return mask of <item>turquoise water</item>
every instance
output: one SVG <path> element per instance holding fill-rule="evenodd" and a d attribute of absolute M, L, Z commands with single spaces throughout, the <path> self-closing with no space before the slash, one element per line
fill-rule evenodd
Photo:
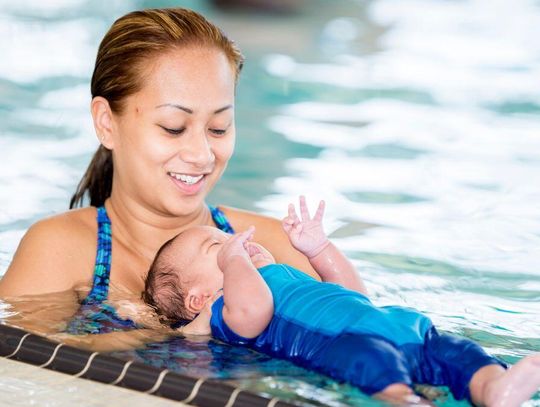
<path fill-rule="evenodd" d="M 303 12 L 289 16 L 223 14 L 202 1 L 0 1 L 0 142 L 0 275 L 5 271 L 24 231 L 35 219 L 67 209 L 69 198 L 97 145 L 89 116 L 89 81 L 98 42 L 113 19 L 131 10 L 149 6 L 185 5 L 198 9 L 222 26 L 242 47 L 248 59 L 238 90 L 237 110 L 238 147 L 224 179 L 209 201 L 256 210 L 281 218 L 288 202 L 303 192 L 312 201 L 323 197 L 327 202 L 326 228 L 359 268 L 376 303 L 408 305 L 427 313 L 442 330 L 468 336 L 508 362 L 540 349 L 540 67 L 540 5 L 534 1 L 338 0 L 305 2 Z M 176 341 L 138 351 L 135 357 L 184 372 L 227 379 L 261 392 L 327 405 L 367 404 L 371 402 L 353 389 L 264 356 L 207 342 Z M 539 396 L 528 405 L 540 405 Z M 449 399 L 441 405 L 460 404 Z"/>

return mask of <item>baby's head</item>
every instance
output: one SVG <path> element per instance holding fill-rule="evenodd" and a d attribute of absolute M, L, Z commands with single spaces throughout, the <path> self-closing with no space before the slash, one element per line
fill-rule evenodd
<path fill-rule="evenodd" d="M 143 296 L 144 301 L 155 308 L 157 312 L 171 322 L 182 320 L 192 320 L 202 309 L 207 300 L 223 287 L 223 274 L 217 263 L 217 255 L 223 243 L 231 236 L 214 227 L 206 226 L 197 226 L 186 230 L 164 244 L 159 250 L 149 270 L 145 285 Z"/>

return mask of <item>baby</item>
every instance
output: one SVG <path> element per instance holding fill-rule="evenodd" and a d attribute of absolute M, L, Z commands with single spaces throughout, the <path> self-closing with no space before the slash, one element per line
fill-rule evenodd
<path fill-rule="evenodd" d="M 251 240 L 254 228 L 232 236 L 211 227 L 199 226 L 186 230 L 168 242 L 159 250 L 148 274 L 144 299 L 171 322 L 191 321 L 178 329 L 187 334 L 211 334 L 215 338 L 231 344 L 244 345 L 276 357 L 287 359 L 301 366 L 324 373 L 338 380 L 349 382 L 368 394 L 392 402 L 421 402 L 411 389 L 414 383 L 448 386 L 456 399 L 466 398 L 476 405 L 495 406 L 516 406 L 533 395 L 540 386 L 540 353 L 527 356 L 507 371 L 505 364 L 488 354 L 478 345 L 468 339 L 437 332 L 429 318 L 410 308 L 395 306 L 377 307 L 369 300 L 365 286 L 351 262 L 326 237 L 322 225 L 324 202 L 320 203 L 313 219 L 309 214 L 304 198 L 300 197 L 300 219 L 292 203 L 282 225 L 292 245 L 306 256 L 321 278 L 321 282 L 286 264 L 277 264 L 269 252 Z"/>

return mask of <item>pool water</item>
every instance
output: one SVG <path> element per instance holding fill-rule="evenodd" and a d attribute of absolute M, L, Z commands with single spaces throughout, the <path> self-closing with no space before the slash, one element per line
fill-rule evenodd
<path fill-rule="evenodd" d="M 540 348 L 540 97 L 540 4 L 532 0 L 482 0 L 440 1 L 434 0 L 306 1 L 298 14 L 286 15 L 224 13 L 201 1 L 0 1 L 0 56 L 0 276 L 7 268 L 21 236 L 35 220 L 66 210 L 73 190 L 97 145 L 89 115 L 89 80 L 99 39 L 116 17 L 140 7 L 183 5 L 202 11 L 239 43 L 248 58 L 237 93 L 237 151 L 222 182 L 208 201 L 260 211 L 281 218 L 288 204 L 302 192 L 311 203 L 323 197 L 327 202 L 326 228 L 338 246 L 347 252 L 362 275 L 376 305 L 396 304 L 414 307 L 427 314 L 441 330 L 472 338 L 509 363 Z M 206 339 L 199 341 L 176 339 L 132 352 L 116 352 L 118 357 L 134 357 L 149 364 L 199 376 L 219 378 L 253 390 L 313 405 L 378 405 L 353 388 L 246 349 L 229 347 Z M 448 397 L 437 402 L 443 406 L 464 405 Z M 0 317 L 9 317 L 9 306 L 0 306 Z M 527 404 L 540 406 L 540 395 Z"/>

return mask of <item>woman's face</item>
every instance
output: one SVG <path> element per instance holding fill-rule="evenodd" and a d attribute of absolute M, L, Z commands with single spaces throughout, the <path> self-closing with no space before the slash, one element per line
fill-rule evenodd
<path fill-rule="evenodd" d="M 123 112 L 113 116 L 114 141 L 113 152 L 115 170 L 113 189 L 159 213 L 176 216 L 188 215 L 198 210 L 209 192 L 222 175 L 233 152 L 235 140 L 234 105 L 235 78 L 233 68 L 223 53 L 219 49 L 195 47 L 173 50 L 156 58 L 143 69 L 143 89 L 126 99 Z"/>

